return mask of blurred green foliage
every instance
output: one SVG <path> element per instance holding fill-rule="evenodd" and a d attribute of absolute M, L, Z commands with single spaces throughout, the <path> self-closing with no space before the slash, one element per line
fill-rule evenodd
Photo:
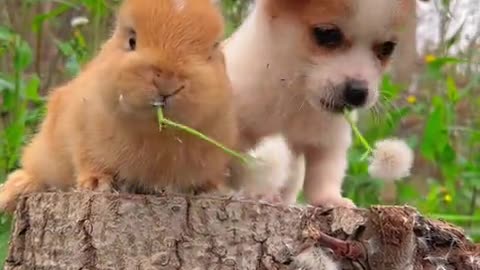
<path fill-rule="evenodd" d="M 389 199 L 389 203 L 413 205 L 427 215 L 453 222 L 465 227 L 470 236 L 480 240 L 480 210 L 477 198 L 480 192 L 480 78 L 478 63 L 472 62 L 474 58 L 478 59 L 478 50 L 467 53 L 463 59 L 447 56 L 446 49 L 457 41 L 454 37 L 445 41 L 444 47 L 425 58 L 425 67 L 419 78 L 418 88 L 415 93 L 406 93 L 405 88 L 394 83 L 388 74 L 384 77 L 381 87 L 383 100 L 372 115 L 361 115 L 361 128 L 367 139 L 372 143 L 385 137 L 398 136 L 405 138 L 416 151 L 417 162 L 411 178 L 395 184 L 393 200 Z M 118 1 L 96 0 L 30 0 L 24 1 L 4 0 L 6 9 L 0 13 L 0 181 L 6 178 L 6 174 L 17 167 L 22 147 L 36 128 L 44 112 L 45 97 L 48 89 L 78 73 L 82 65 L 93 56 L 104 38 L 108 35 L 113 21 L 112 12 Z M 356 141 L 349 154 L 350 165 L 345 186 L 345 195 L 351 198 L 360 206 L 383 203 L 384 182 L 368 177 L 368 161 L 361 161 L 363 147 Z M 225 0 L 221 2 L 227 18 L 227 35 L 231 34 L 241 22 L 248 11 L 248 1 Z M 2 263 L 5 256 L 11 221 L 9 217 L 0 216 L 0 259 Z M 70 26 L 70 18 L 80 15 L 90 19 L 86 26 Z M 442 1 L 447 8 L 450 1 Z"/>

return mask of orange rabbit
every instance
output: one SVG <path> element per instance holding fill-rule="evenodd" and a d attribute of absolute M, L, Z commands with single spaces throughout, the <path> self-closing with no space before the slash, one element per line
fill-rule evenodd
<path fill-rule="evenodd" d="M 52 188 L 67 189 L 75 186 L 83 190 L 104 191 L 111 190 L 114 179 L 148 190 L 170 188 L 179 192 L 215 188 L 223 185 L 229 157 L 217 148 L 189 134 L 167 128 L 159 131 L 156 115 L 156 106 L 163 105 L 165 117 L 198 130 L 230 147 L 235 147 L 237 132 L 235 118 L 232 110 L 230 83 L 226 74 L 223 55 L 217 44 L 223 34 L 223 17 L 210 0 L 125 0 L 119 10 L 117 23 L 113 35 L 104 45 L 96 58 L 89 63 L 78 77 L 59 88 L 54 90 L 49 99 L 47 115 L 39 131 L 24 151 L 22 159 L 22 168 L 12 173 L 0 191 L 0 211 L 13 211 L 20 195 Z"/>

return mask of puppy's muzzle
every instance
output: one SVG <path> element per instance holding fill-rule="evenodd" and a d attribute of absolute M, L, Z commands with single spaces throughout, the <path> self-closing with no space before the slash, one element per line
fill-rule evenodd
<path fill-rule="evenodd" d="M 362 80 L 351 79 L 346 82 L 345 87 L 343 94 L 344 104 L 348 107 L 356 108 L 364 106 L 367 102 L 369 91 L 367 82 Z"/>

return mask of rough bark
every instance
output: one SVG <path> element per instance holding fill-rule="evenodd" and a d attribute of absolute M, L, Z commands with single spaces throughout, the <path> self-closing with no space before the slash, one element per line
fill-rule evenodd
<path fill-rule="evenodd" d="M 295 258 L 312 248 L 329 247 L 334 251 L 334 258 L 342 262 L 343 269 L 480 269 L 479 248 L 467 240 L 459 229 L 444 223 L 425 219 L 413 209 L 408 207 L 374 207 L 370 209 L 323 209 L 308 207 L 287 207 L 209 197 L 188 197 L 169 195 L 157 196 L 72 193 L 45 193 L 22 198 L 16 213 L 16 219 L 5 269 L 299 269 Z"/>

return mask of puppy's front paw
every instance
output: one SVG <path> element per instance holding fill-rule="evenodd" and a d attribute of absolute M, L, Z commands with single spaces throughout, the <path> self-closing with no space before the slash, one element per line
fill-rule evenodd
<path fill-rule="evenodd" d="M 113 177 L 110 175 L 102 173 L 88 173 L 86 174 L 80 174 L 77 179 L 77 186 L 79 190 L 83 190 L 99 192 L 112 192 Z"/>
<path fill-rule="evenodd" d="M 312 205 L 327 208 L 341 207 L 350 208 L 356 208 L 356 206 L 353 202 L 352 200 L 339 196 L 330 196 L 326 195 L 328 196 L 319 196 L 315 201 L 314 199 L 311 203 Z"/>

